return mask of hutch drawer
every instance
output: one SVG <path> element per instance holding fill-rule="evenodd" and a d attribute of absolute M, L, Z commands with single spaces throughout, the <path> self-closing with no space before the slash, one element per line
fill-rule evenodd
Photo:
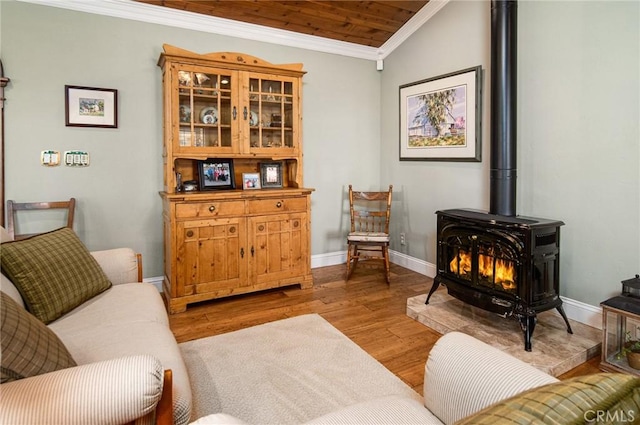
<path fill-rule="evenodd" d="M 307 197 L 294 197 L 290 198 L 275 198 L 255 200 L 249 200 L 247 203 L 247 210 L 248 214 L 265 214 L 287 212 L 302 212 L 307 211 Z"/>
<path fill-rule="evenodd" d="M 191 218 L 206 218 L 224 216 L 235 216 L 244 214 L 245 205 L 243 200 L 236 201 L 215 201 L 194 203 L 176 204 L 176 219 Z"/>

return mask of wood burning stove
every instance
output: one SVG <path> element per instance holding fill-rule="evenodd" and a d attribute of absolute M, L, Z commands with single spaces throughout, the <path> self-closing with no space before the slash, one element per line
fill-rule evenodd
<path fill-rule="evenodd" d="M 447 287 L 449 294 L 465 302 L 506 317 L 517 317 L 523 330 L 525 350 L 531 351 L 531 336 L 535 327 L 537 313 L 556 308 L 566 322 L 568 332 L 573 333 L 562 306 L 562 301 L 559 296 L 559 259 L 560 227 L 565 224 L 561 221 L 518 216 L 510 217 L 469 209 L 437 211 L 438 250 L 437 255 L 437 275 L 427 298 L 426 304 L 441 283 Z"/>
<path fill-rule="evenodd" d="M 560 228 L 563 221 L 516 216 L 516 156 L 517 19 L 517 0 L 491 0 L 491 159 L 490 182 L 490 212 L 465 209 L 437 211 L 437 275 L 425 303 L 442 282 L 447 287 L 449 294 L 465 302 L 502 315 L 518 318 L 524 334 L 524 350 L 531 351 L 531 336 L 535 326 L 537 313 L 556 308 L 566 323 L 568 332 L 573 333 L 559 298 Z"/>

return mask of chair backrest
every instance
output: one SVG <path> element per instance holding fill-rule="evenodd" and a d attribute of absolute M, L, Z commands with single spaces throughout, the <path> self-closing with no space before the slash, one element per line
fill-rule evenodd
<path fill-rule="evenodd" d="M 48 209 L 67 209 L 67 220 L 65 226 L 71 228 L 73 227 L 75 207 L 76 199 L 71 197 L 69 201 L 37 202 L 32 202 L 18 203 L 11 200 L 7 200 L 7 231 L 14 240 L 20 240 L 36 234 L 20 234 L 16 233 L 16 225 L 17 221 L 16 216 L 19 211 L 47 210 Z"/>
<path fill-rule="evenodd" d="M 392 196 L 392 185 L 389 185 L 388 191 L 381 191 L 377 192 L 367 191 L 354 191 L 351 184 L 349 187 L 350 216 L 351 220 L 351 232 L 389 233 L 389 226 Z"/>

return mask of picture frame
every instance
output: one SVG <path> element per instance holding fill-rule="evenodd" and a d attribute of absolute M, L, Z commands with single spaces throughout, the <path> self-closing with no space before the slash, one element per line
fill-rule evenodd
<path fill-rule="evenodd" d="M 482 93 L 482 66 L 476 66 L 447 74 L 399 86 L 400 102 L 400 144 L 399 157 L 400 161 L 460 161 L 481 162 L 481 115 Z"/>
<path fill-rule="evenodd" d="M 65 85 L 65 125 L 69 127 L 88 127 L 111 128 L 117 128 L 118 124 L 118 112 L 117 108 L 118 98 L 117 90 L 112 89 Z"/>
<path fill-rule="evenodd" d="M 279 188 L 283 187 L 283 163 L 280 161 L 273 162 L 264 162 L 260 163 L 260 167 L 261 183 L 262 188 Z"/>
<path fill-rule="evenodd" d="M 209 158 L 207 160 L 198 160 L 199 188 L 200 191 L 215 190 L 224 190 L 235 189 L 235 180 L 233 159 Z"/>
<path fill-rule="evenodd" d="M 244 190 L 250 190 L 261 189 L 260 173 L 242 173 L 243 187 Z"/>

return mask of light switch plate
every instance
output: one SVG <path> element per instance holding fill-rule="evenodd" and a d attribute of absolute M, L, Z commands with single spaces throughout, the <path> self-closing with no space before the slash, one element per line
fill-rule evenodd
<path fill-rule="evenodd" d="M 40 160 L 42 165 L 47 166 L 58 166 L 60 163 L 60 152 L 52 150 L 43 150 L 41 154 Z"/>
<path fill-rule="evenodd" d="M 85 151 L 77 151 L 65 151 L 64 156 L 64 161 L 65 165 L 75 167 L 85 167 L 89 166 L 90 162 L 89 153 Z"/>

